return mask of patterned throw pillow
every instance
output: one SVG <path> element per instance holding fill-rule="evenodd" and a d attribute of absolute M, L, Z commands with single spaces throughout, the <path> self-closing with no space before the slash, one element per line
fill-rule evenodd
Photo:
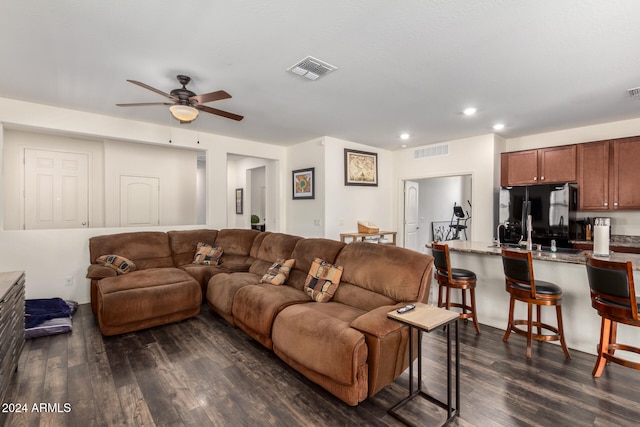
<path fill-rule="evenodd" d="M 97 258 L 96 262 L 101 265 L 109 267 L 115 270 L 119 274 L 126 274 L 136 270 L 135 264 L 130 260 L 124 257 L 117 255 L 104 255 Z"/>
<path fill-rule="evenodd" d="M 285 283 L 289 275 L 291 269 L 295 263 L 295 259 L 277 259 L 275 263 L 271 266 L 267 273 L 261 278 L 260 283 L 266 283 L 276 285 L 281 285 Z"/>
<path fill-rule="evenodd" d="M 223 253 L 223 247 L 213 247 L 208 244 L 200 241 L 197 245 L 195 256 L 192 264 L 214 265 L 218 265 L 219 260 Z"/>
<path fill-rule="evenodd" d="M 339 285 L 341 276 L 343 271 L 343 267 L 335 265 L 323 260 L 316 258 L 313 262 L 304 285 L 304 291 L 314 300 L 318 302 L 326 302 L 330 301 Z"/>

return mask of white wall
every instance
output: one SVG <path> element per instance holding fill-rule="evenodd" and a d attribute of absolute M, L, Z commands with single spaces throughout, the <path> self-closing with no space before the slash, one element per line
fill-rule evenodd
<path fill-rule="evenodd" d="M 494 174 L 499 156 L 495 153 L 500 141 L 494 135 L 489 134 L 480 136 L 446 142 L 449 146 L 449 155 L 443 156 L 414 159 L 414 151 L 420 147 L 402 150 L 394 152 L 393 178 L 394 204 L 396 229 L 401 232 L 403 224 L 403 181 L 427 178 L 463 175 L 472 175 L 472 185 L 471 196 L 473 207 L 473 226 L 471 231 L 470 240 L 491 242 L 492 238 L 494 225 L 494 197 L 496 181 Z M 431 203 L 442 203 L 437 196 Z M 399 246 L 403 244 L 401 233 L 399 233 Z"/>
<path fill-rule="evenodd" d="M 121 228 L 15 231 L 0 230 L 0 271 L 22 270 L 26 272 L 26 298 L 52 297 L 72 298 L 81 303 L 90 301 L 89 282 L 85 277 L 87 267 L 89 263 L 88 240 L 90 236 L 123 232 Z M 13 130 L 72 136 L 82 139 L 131 141 L 168 146 L 169 128 L 162 126 L 54 107 L 0 98 L 0 164 L 4 164 L 4 135 Z M 207 166 L 207 224 L 208 228 L 227 228 L 227 153 L 272 159 L 266 171 L 267 179 L 273 182 L 278 191 L 283 192 L 284 174 L 277 165 L 279 160 L 286 161 L 287 148 L 248 140 L 192 131 L 186 127 L 174 126 L 171 131 L 172 146 L 205 151 Z M 284 200 L 274 195 L 272 207 L 274 225 L 286 224 L 286 212 L 277 205 L 284 206 Z M 201 228 L 201 226 L 187 226 L 149 227 L 142 230 L 160 230 Z M 3 191 L 12 185 L 3 174 L 0 178 L 0 187 Z M 73 286 L 65 286 L 65 276 L 73 277 Z M 125 231 L 138 231 L 128 227 Z"/>
<path fill-rule="evenodd" d="M 394 186 L 393 171 L 393 152 L 335 138 L 325 137 L 325 211 L 325 237 L 333 239 L 339 239 L 341 233 L 357 232 L 357 221 L 362 220 L 370 221 L 379 226 L 381 231 L 399 231 L 394 218 L 394 205 L 393 190 Z M 378 173 L 378 186 L 344 186 L 344 152 L 345 148 L 377 153 Z"/>
<path fill-rule="evenodd" d="M 121 192 L 120 184 L 121 176 L 151 177 L 158 178 L 160 188 L 159 199 L 160 225 L 193 225 L 197 223 L 196 200 L 196 190 L 197 152 L 193 150 L 182 149 L 170 147 L 119 141 L 104 140 L 104 159 L 105 227 L 116 227 L 121 226 L 120 198 Z"/>
<path fill-rule="evenodd" d="M 86 138 L 72 137 L 29 131 L 5 129 L 4 134 L 3 165 L 3 176 L 2 183 L 6 204 L 3 213 L 3 227 L 7 230 L 23 230 L 24 220 L 23 198 L 24 190 L 23 182 L 24 170 L 24 150 L 28 148 L 32 149 L 62 151 L 86 154 L 89 160 L 89 227 L 103 227 L 105 223 L 104 212 L 104 167 L 103 142 Z"/>
<path fill-rule="evenodd" d="M 325 165 L 325 137 L 300 143 L 288 148 L 288 158 L 287 179 L 284 194 L 286 201 L 288 222 L 287 227 L 288 232 L 292 234 L 307 237 L 325 237 L 326 220 L 325 215 L 325 202 L 328 189 L 325 181 L 327 176 Z M 314 199 L 293 199 L 293 187 L 292 170 L 314 168 Z"/>

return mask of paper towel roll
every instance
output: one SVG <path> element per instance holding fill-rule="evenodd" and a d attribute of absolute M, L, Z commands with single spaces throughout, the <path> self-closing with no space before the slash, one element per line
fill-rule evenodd
<path fill-rule="evenodd" d="M 594 236 L 593 238 L 594 242 L 593 251 L 594 255 L 609 256 L 609 225 L 602 225 L 596 224 L 594 227 Z"/>

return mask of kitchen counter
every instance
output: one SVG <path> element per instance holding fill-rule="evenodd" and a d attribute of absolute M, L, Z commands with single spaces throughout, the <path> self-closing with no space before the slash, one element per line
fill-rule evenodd
<path fill-rule="evenodd" d="M 577 253 L 549 252 L 532 250 L 535 278 L 555 283 L 563 289 L 562 308 L 566 342 L 570 349 L 594 354 L 599 338 L 601 319 L 591 305 L 590 294 L 585 264 L 585 254 L 591 251 L 581 251 Z M 449 244 L 452 267 L 468 269 L 477 275 L 476 308 L 481 331 L 484 324 L 505 330 L 509 309 L 509 295 L 506 291 L 501 255 L 501 249 L 490 242 L 480 242 L 458 240 L 443 242 Z M 619 342 L 640 346 L 640 329 L 620 324 L 618 331 Z M 603 258 L 618 261 L 631 261 L 633 265 L 635 283 L 640 283 L 640 255 L 627 253 L 612 253 L 609 257 Z M 525 358 L 525 340 L 513 333 L 507 344 L 515 357 Z M 556 324 L 555 311 L 542 307 L 542 319 L 547 323 Z M 516 318 L 526 318 L 526 304 L 517 303 L 515 310 Z M 437 301 L 438 284 L 432 279 L 430 303 Z M 537 346 L 557 345 L 555 343 L 534 343 L 534 354 Z M 558 346 L 557 353 L 558 360 L 565 360 L 561 350 Z M 459 293 L 452 293 L 453 301 L 460 302 Z M 474 327 L 470 324 L 462 327 Z M 429 248 L 426 253 L 431 253 Z"/>
<path fill-rule="evenodd" d="M 490 242 L 479 242 L 458 240 L 443 242 L 449 245 L 450 251 L 492 255 L 501 255 L 501 248 Z M 559 252 L 541 251 L 531 250 L 533 260 L 541 260 L 555 262 L 577 264 L 585 265 L 585 254 L 593 252 L 584 250 L 577 253 L 568 253 L 562 252 L 562 248 L 559 248 Z M 609 257 L 596 256 L 596 258 L 622 262 L 631 261 L 633 265 L 633 269 L 640 271 L 640 254 L 621 253 L 611 252 Z M 426 247 L 430 247 L 429 243 Z"/>

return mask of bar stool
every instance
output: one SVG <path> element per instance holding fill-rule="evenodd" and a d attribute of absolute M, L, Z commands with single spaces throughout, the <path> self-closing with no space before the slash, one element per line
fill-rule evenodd
<path fill-rule="evenodd" d="M 640 362 L 632 361 L 615 355 L 616 350 L 625 351 L 640 354 L 640 348 L 628 345 L 617 343 L 617 324 L 621 323 L 633 326 L 640 326 L 638 298 L 635 293 L 632 264 L 631 262 L 616 262 L 596 259 L 587 254 L 586 264 L 592 304 L 602 318 L 600 337 L 600 342 L 597 348 L 598 356 L 592 373 L 593 377 L 600 377 L 607 362 L 611 362 L 635 369 L 640 371 Z"/>
<path fill-rule="evenodd" d="M 503 249 L 502 256 L 505 278 L 506 290 L 510 295 L 510 304 L 508 324 L 502 341 L 507 341 L 511 332 L 527 337 L 526 357 L 530 360 L 532 351 L 531 347 L 533 339 L 540 341 L 560 341 L 564 353 L 567 359 L 571 358 L 565 342 L 564 335 L 561 310 L 562 290 L 557 284 L 534 279 L 531 252 L 514 251 Z M 557 328 L 541 321 L 541 306 L 556 306 Z M 527 303 L 528 315 L 526 320 L 514 320 L 514 308 L 516 300 Z M 536 321 L 532 317 L 532 311 L 534 304 L 536 308 Z M 552 332 L 552 334 L 543 333 L 543 329 Z M 527 329 L 520 328 L 519 325 L 526 325 Z M 533 327 L 537 327 L 537 332 L 533 333 Z"/>
<path fill-rule="evenodd" d="M 432 251 L 435 269 L 434 276 L 439 285 L 438 294 L 438 307 L 452 308 L 458 308 L 462 310 L 460 317 L 462 319 L 472 319 L 477 334 L 480 334 L 479 326 L 476 314 L 475 297 L 476 281 L 477 281 L 475 273 L 469 270 L 457 268 L 451 268 L 450 261 L 449 248 L 447 244 L 441 244 L 433 241 L 432 246 Z M 462 303 L 457 303 L 451 302 L 450 295 L 451 289 L 461 289 Z M 470 296 L 469 304 L 467 303 L 466 292 L 468 289 Z M 442 295 L 444 289 L 447 293 L 443 303 Z"/>

